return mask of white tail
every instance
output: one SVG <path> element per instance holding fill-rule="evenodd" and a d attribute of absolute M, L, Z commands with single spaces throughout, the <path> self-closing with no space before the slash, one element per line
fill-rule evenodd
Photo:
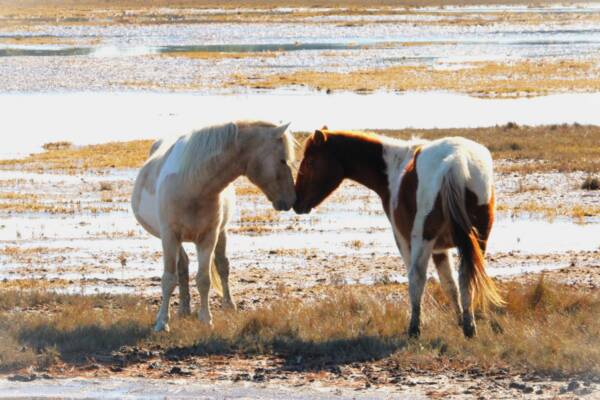
<path fill-rule="evenodd" d="M 223 297 L 223 289 L 219 273 L 218 272 L 214 260 L 211 264 L 210 271 L 210 276 L 211 284 L 212 286 L 220 297 Z"/>

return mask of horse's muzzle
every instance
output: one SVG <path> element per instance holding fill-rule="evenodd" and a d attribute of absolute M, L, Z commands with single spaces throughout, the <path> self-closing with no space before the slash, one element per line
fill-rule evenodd
<path fill-rule="evenodd" d="M 295 204 L 293 208 L 296 213 L 299 214 L 306 214 L 310 213 L 311 209 L 312 208 L 306 207 L 304 207 L 297 204 Z"/>
<path fill-rule="evenodd" d="M 291 205 L 286 202 L 282 200 L 278 200 L 278 201 L 273 202 L 273 206 L 276 211 L 289 211 L 292 207 L 292 205 Z"/>

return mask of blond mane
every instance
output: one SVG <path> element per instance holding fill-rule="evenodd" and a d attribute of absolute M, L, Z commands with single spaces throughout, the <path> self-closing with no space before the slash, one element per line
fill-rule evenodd
<path fill-rule="evenodd" d="M 183 136 L 180 140 L 184 140 L 186 145 L 181 158 L 180 165 L 180 171 L 184 175 L 186 180 L 196 179 L 201 176 L 209 176 L 216 173 L 215 168 L 219 168 L 219 164 L 220 156 L 226 153 L 239 139 L 241 130 L 260 130 L 277 128 L 277 125 L 263 121 L 240 121 L 206 127 Z M 284 146 L 285 156 L 286 160 L 293 163 L 295 159 L 295 150 L 296 142 L 289 132 L 285 132 L 282 138 Z"/>
<path fill-rule="evenodd" d="M 181 138 L 186 144 L 180 163 L 180 171 L 184 174 L 187 179 L 197 178 L 200 174 L 204 175 L 213 173 L 213 170 L 219 155 L 223 154 L 231 145 L 237 141 L 239 132 L 238 127 L 235 123 L 228 123 L 224 124 L 206 127 L 188 134 Z"/>

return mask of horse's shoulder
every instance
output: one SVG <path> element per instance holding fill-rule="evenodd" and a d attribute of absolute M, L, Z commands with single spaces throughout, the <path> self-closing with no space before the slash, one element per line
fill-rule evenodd
<path fill-rule="evenodd" d="M 164 166 L 172 152 L 176 142 L 170 143 L 170 144 L 164 139 L 156 140 L 151 147 L 149 156 L 148 158 L 140 170 L 137 180 L 140 181 L 141 188 L 147 190 L 150 194 L 154 194 L 156 190 L 156 184 Z"/>

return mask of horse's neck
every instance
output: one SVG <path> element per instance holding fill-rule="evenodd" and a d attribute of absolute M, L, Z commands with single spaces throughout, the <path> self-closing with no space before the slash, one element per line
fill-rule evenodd
<path fill-rule="evenodd" d="M 236 143 L 230 147 L 226 153 L 218 156 L 211 168 L 211 174 L 202 177 L 193 183 L 195 193 L 218 194 L 236 179 L 244 173 L 246 166 L 246 157 L 242 148 Z"/>
<path fill-rule="evenodd" d="M 335 142 L 337 156 L 343 165 L 346 177 L 363 185 L 376 192 L 379 195 L 386 208 L 389 201 L 389 190 L 387 165 L 384 156 L 384 146 L 381 141 L 356 137 L 349 137 L 339 136 Z"/>

